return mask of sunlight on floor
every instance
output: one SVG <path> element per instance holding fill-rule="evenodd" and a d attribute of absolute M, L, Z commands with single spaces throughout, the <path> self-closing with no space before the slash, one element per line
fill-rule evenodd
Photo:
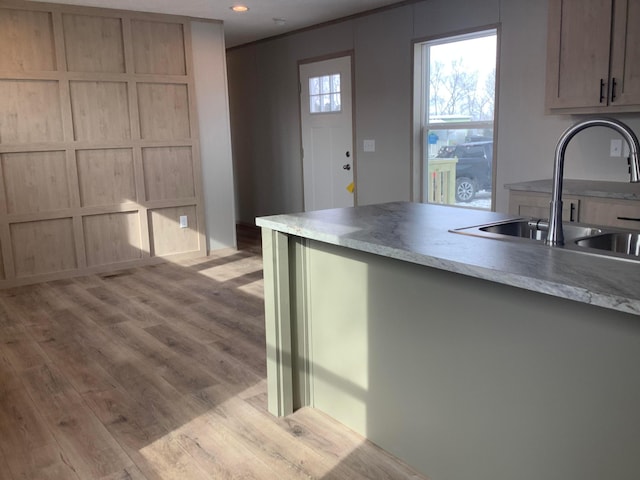
<path fill-rule="evenodd" d="M 223 387 L 214 386 L 192 397 L 193 402 L 210 407 L 207 411 L 140 450 L 149 467 L 162 479 L 205 480 L 224 478 L 278 478 L 287 473 L 286 478 L 312 475 L 320 480 L 328 474 L 365 441 L 354 443 L 352 449 L 344 450 L 329 458 L 299 443 L 300 428 L 285 429 L 287 422 L 283 419 L 277 419 L 258 407 L 250 405 L 254 398 L 263 398 L 266 391 L 266 379 L 240 393 L 232 394 Z"/>
<path fill-rule="evenodd" d="M 258 254 L 234 249 L 224 249 L 212 252 L 209 256 L 179 261 L 178 265 L 195 270 L 201 275 L 217 282 L 223 286 L 227 286 L 245 294 L 262 299 L 263 295 L 262 259 Z"/>
<path fill-rule="evenodd" d="M 262 279 L 258 280 L 240 287 L 238 287 L 238 290 L 244 293 L 258 297 L 263 297 L 263 288 L 264 288 Z"/>

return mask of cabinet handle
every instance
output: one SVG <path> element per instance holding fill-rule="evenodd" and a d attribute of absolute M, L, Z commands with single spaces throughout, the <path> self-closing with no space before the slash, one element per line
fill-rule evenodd
<path fill-rule="evenodd" d="M 614 102 L 616 98 L 616 90 L 617 82 L 615 78 L 613 78 L 612 81 L 612 88 L 611 97 L 611 101 Z"/>
<path fill-rule="evenodd" d="M 600 81 L 600 97 L 599 102 L 602 103 L 603 103 L 605 99 L 605 95 L 604 94 L 605 90 L 604 88 L 605 84 L 604 79 L 601 78 Z"/>
<path fill-rule="evenodd" d="M 569 221 L 571 222 L 575 222 L 574 214 L 576 209 L 574 202 L 570 203 L 570 217 Z"/>
<path fill-rule="evenodd" d="M 628 217 L 622 216 L 618 216 L 617 218 L 618 220 L 633 221 L 640 222 L 640 218 Z"/>

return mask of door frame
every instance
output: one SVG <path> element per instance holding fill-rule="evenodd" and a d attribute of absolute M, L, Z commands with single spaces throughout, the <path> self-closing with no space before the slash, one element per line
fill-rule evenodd
<path fill-rule="evenodd" d="M 355 185 L 353 203 L 354 207 L 358 205 L 358 186 L 357 175 L 358 171 L 357 162 L 357 157 L 355 109 L 355 99 L 356 95 L 355 86 L 355 59 L 354 50 L 348 50 L 330 54 L 302 59 L 297 61 L 296 70 L 297 68 L 298 104 L 299 148 L 300 176 L 303 211 L 306 211 L 305 199 L 304 176 L 303 141 L 302 122 L 302 103 L 301 98 L 302 90 L 302 86 L 300 74 L 300 66 L 306 64 L 314 63 L 344 57 L 350 57 L 351 102 L 352 132 L 352 143 L 351 162 L 353 170 L 353 181 Z"/>

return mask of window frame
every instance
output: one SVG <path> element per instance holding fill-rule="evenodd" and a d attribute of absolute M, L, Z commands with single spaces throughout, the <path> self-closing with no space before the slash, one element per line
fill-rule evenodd
<path fill-rule="evenodd" d="M 415 40 L 413 44 L 414 55 L 413 68 L 413 93 L 412 112 L 413 122 L 412 145 L 412 188 L 411 197 L 413 201 L 425 203 L 429 203 L 426 182 L 427 151 L 425 149 L 429 130 L 460 130 L 493 128 L 492 186 L 490 211 L 495 211 L 497 142 L 498 134 L 498 109 L 500 42 L 501 35 L 500 26 L 496 24 L 476 28 L 468 30 Z M 429 107 L 430 103 L 429 92 L 429 47 L 466 40 L 495 35 L 496 41 L 495 83 L 493 120 L 444 123 L 437 123 L 429 122 Z M 478 208 L 473 206 L 456 205 L 450 205 L 459 208 Z"/>

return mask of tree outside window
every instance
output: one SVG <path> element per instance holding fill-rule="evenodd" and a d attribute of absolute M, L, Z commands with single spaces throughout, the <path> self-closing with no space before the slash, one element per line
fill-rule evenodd
<path fill-rule="evenodd" d="M 497 31 L 491 30 L 420 44 L 423 98 L 422 113 L 422 130 L 424 157 L 423 178 L 423 201 L 489 209 L 492 207 L 494 115 L 496 90 L 496 67 Z"/>

